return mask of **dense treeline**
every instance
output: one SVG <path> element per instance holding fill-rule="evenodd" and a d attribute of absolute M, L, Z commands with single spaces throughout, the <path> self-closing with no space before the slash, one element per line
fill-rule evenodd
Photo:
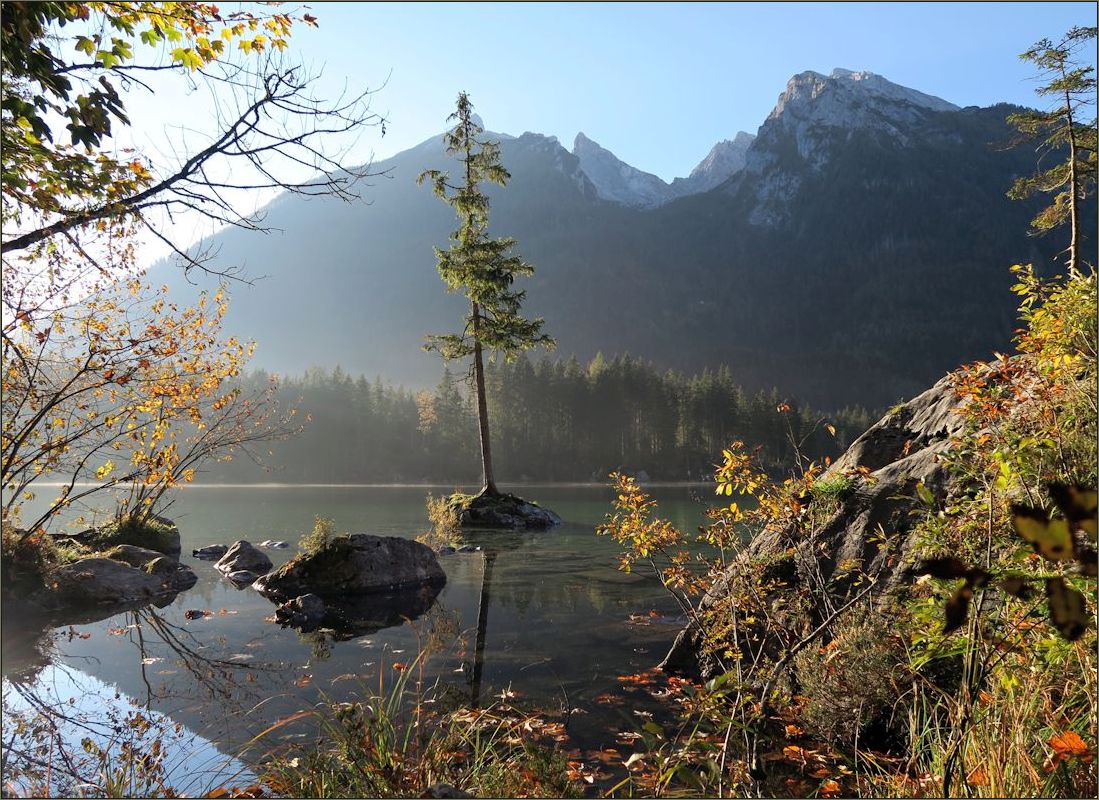
<path fill-rule="evenodd" d="M 645 473 L 654 480 L 708 479 L 723 447 L 736 438 L 762 448 L 763 462 L 775 469 L 792 462 L 791 432 L 805 454 L 815 458 L 835 455 L 868 426 L 874 416 L 861 407 L 823 416 L 774 390 L 749 396 L 737 384 L 727 366 L 692 376 L 660 371 L 628 355 L 606 359 L 600 354 L 589 362 L 517 359 L 514 363 L 489 365 L 486 377 L 497 471 L 503 481 L 603 481 L 614 468 Z M 476 415 L 463 377 L 447 371 L 434 391 L 415 392 L 374 379 L 354 378 L 338 367 L 331 371 L 314 368 L 302 376 L 281 380 L 281 402 L 296 405 L 308 419 L 303 434 L 273 446 L 263 471 L 245 459 L 215 466 L 202 477 L 207 481 L 271 481 L 320 483 L 451 482 L 471 485 L 479 479 Z M 269 377 L 261 372 L 245 377 L 246 384 L 265 383 Z M 834 438 L 824 423 L 835 427 Z"/>

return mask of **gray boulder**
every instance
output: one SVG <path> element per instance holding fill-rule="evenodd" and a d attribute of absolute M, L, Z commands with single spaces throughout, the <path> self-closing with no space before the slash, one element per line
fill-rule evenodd
<path fill-rule="evenodd" d="M 291 598 L 313 592 L 325 598 L 367 593 L 383 592 L 445 582 L 446 578 L 431 548 L 414 540 L 365 534 L 354 534 L 333 538 L 323 549 L 301 554 L 273 572 L 260 578 L 254 588 L 268 596 Z"/>
<path fill-rule="evenodd" d="M 172 559 L 161 556 L 147 563 L 142 569 L 114 559 L 97 556 L 80 560 L 58 568 L 54 574 L 55 588 L 52 593 L 55 602 L 123 605 L 185 590 L 193 586 L 198 579 L 193 571 Z"/>
<path fill-rule="evenodd" d="M 857 563 L 865 573 L 876 576 L 878 606 L 888 608 L 894 590 L 911 582 L 917 556 L 912 530 L 922 508 L 915 488 L 921 482 L 937 501 L 958 490 L 942 460 L 951 448 L 951 439 L 963 430 L 964 420 L 959 412 L 964 402 L 955 392 L 949 374 L 928 390 L 890 412 L 858 438 L 818 481 L 850 480 L 850 488 L 837 499 L 835 511 L 807 534 L 796 528 L 766 530 L 755 537 L 699 603 L 702 614 L 714 607 L 741 575 L 757 574 L 761 583 L 780 581 L 788 588 L 801 584 L 828 585 L 836 606 L 855 591 L 854 576 L 847 578 L 842 566 Z M 681 632 L 660 667 L 668 672 L 711 677 L 719 668 L 702 646 L 700 633 L 693 623 Z M 782 618 L 782 592 L 771 597 L 773 619 Z M 889 546 L 878 546 L 879 527 L 892 537 Z M 871 471 L 867 477 L 851 477 L 859 466 Z M 809 616 L 804 622 L 810 628 L 823 621 Z"/>
<path fill-rule="evenodd" d="M 267 555 L 245 540 L 238 540 L 231 545 L 227 551 L 215 565 L 216 569 L 228 575 L 235 572 L 244 571 L 252 572 L 258 575 L 266 573 L 271 570 L 273 563 Z"/>

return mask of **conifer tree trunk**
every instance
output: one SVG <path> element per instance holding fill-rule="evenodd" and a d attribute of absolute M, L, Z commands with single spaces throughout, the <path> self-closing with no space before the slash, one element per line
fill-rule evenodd
<path fill-rule="evenodd" d="M 1077 171 L 1077 145 L 1071 95 L 1066 87 L 1065 94 L 1065 110 L 1069 146 L 1070 234 L 1069 257 L 1068 263 L 1070 276 L 1076 277 L 1080 274 L 1077 267 L 1079 232 L 1079 216 L 1078 199 L 1079 179 Z M 1066 79 L 1064 65 L 1061 68 L 1062 80 Z"/>
<path fill-rule="evenodd" d="M 483 471 L 483 480 L 482 495 L 499 495 L 494 479 L 488 417 L 481 342 L 479 338 L 480 328 L 480 310 L 477 303 L 472 303 L 474 351 L 474 373 L 477 402 L 479 434 Z"/>

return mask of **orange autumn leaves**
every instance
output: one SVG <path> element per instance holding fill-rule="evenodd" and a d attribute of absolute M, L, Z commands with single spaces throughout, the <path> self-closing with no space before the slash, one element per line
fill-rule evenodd
<path fill-rule="evenodd" d="M 1051 736 L 1048 743 L 1053 752 L 1046 764 L 1047 771 L 1053 771 L 1059 764 L 1075 761 L 1090 764 L 1094 759 L 1094 753 L 1080 735 L 1070 730 Z"/>

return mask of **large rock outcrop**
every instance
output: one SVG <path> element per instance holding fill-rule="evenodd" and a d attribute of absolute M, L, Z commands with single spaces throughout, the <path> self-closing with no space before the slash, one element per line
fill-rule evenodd
<path fill-rule="evenodd" d="M 917 485 L 921 484 L 939 501 L 951 490 L 951 477 L 942 461 L 951 446 L 951 440 L 965 425 L 959 412 L 962 403 L 949 375 L 921 394 L 890 412 L 855 441 L 819 480 L 823 482 L 852 478 L 850 488 L 840 495 L 837 507 L 824 522 L 807 533 L 799 528 L 765 530 L 754 538 L 702 601 L 700 609 L 711 609 L 739 575 L 762 572 L 764 583 L 776 580 L 784 582 L 784 593 L 799 585 L 824 585 L 837 601 L 851 593 L 853 580 L 846 577 L 847 566 L 858 565 L 864 573 L 875 576 L 880 604 L 889 603 L 890 591 L 912 580 L 912 529 L 919 516 Z M 705 650 L 699 630 L 692 624 L 681 632 L 660 667 L 670 672 L 710 677 L 718 668 Z M 890 536 L 889 546 L 879 546 L 879 529 Z M 781 617 L 780 603 L 775 603 L 775 615 Z M 870 472 L 861 476 L 856 470 L 861 467 Z M 816 624 L 821 620 L 807 619 L 806 624 Z"/>
<path fill-rule="evenodd" d="M 432 549 L 414 540 L 365 534 L 352 534 L 334 538 L 320 549 L 299 555 L 286 564 L 258 580 L 253 587 L 269 597 L 290 598 L 312 593 L 324 598 L 395 591 L 414 588 L 429 584 L 443 584 L 447 580 Z"/>

